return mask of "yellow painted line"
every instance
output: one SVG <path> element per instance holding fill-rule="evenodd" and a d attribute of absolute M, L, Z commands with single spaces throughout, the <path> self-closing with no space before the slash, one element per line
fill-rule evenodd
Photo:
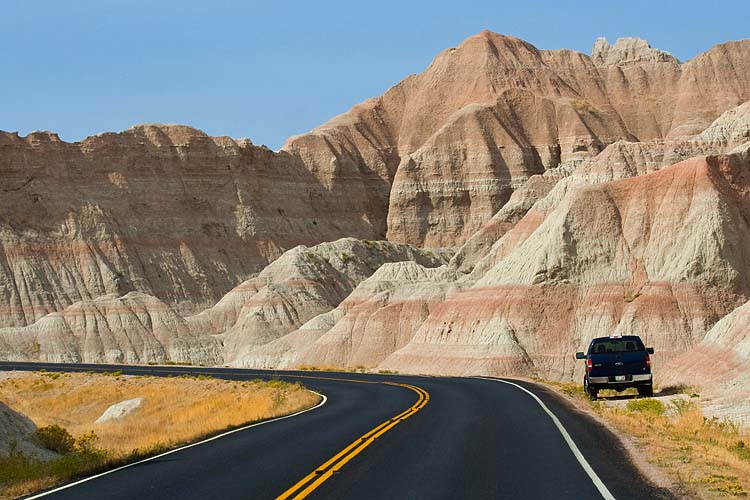
<path fill-rule="evenodd" d="M 397 415 L 383 422 L 353 442 L 336 454 L 279 496 L 275 500 L 284 500 L 288 499 L 299 500 L 306 497 L 334 474 L 338 472 L 351 460 L 381 436 L 403 421 L 415 414 L 429 402 L 429 394 L 423 389 L 413 385 L 390 382 L 375 382 L 351 380 L 352 382 L 375 383 L 381 383 L 408 388 L 418 394 L 418 400 L 411 407 Z"/>

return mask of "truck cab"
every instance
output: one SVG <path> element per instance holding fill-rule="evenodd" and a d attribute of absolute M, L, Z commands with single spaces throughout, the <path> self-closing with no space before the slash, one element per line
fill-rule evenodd
<path fill-rule="evenodd" d="M 641 396 L 649 397 L 653 396 L 653 382 L 650 355 L 654 353 L 654 348 L 646 348 L 639 336 L 611 336 L 596 338 L 592 340 L 586 353 L 582 352 L 576 353 L 576 359 L 586 359 L 586 373 L 584 377 L 584 390 L 591 399 L 596 399 L 600 389 L 613 389 L 619 392 L 631 387 L 636 388 Z"/>

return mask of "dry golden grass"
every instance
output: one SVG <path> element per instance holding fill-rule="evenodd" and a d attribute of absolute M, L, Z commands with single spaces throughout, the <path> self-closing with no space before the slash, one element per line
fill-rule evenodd
<path fill-rule="evenodd" d="M 201 437 L 254 421 L 291 413 L 315 405 L 320 397 L 298 384 L 292 384 L 275 380 L 269 381 L 234 382 L 202 377 L 174 377 L 170 378 L 79 373 L 68 374 L 37 372 L 15 374 L 0 379 L 0 400 L 32 419 L 38 427 L 56 424 L 66 428 L 75 438 L 94 430 L 97 437 L 96 446 L 107 451 L 107 458 L 113 463 L 135 456 L 196 440 Z M 140 397 L 144 398 L 144 404 L 133 413 L 120 420 L 99 424 L 94 423 L 109 406 L 121 401 Z M 26 493 L 64 478 L 50 478 L 40 477 L 22 484 L 5 485 L 0 497 Z"/>
<path fill-rule="evenodd" d="M 572 384 L 546 383 L 572 397 L 578 405 L 590 405 L 595 412 L 620 432 L 633 438 L 638 448 L 642 449 L 646 459 L 663 470 L 684 489 L 697 498 L 708 499 L 746 497 L 750 489 L 750 433 L 732 422 L 704 417 L 698 406 L 694 391 L 684 388 L 685 395 L 679 398 L 662 397 L 630 400 L 625 406 L 616 406 L 606 401 L 590 401 L 584 396 L 580 385 Z"/>
<path fill-rule="evenodd" d="M 15 498 L 26 495 L 33 492 L 42 490 L 54 486 L 59 480 L 53 477 L 46 477 L 44 478 L 36 479 L 8 485 L 4 487 L 0 487 L 0 499 L 5 500 L 15 499 Z"/>
<path fill-rule="evenodd" d="M 67 374 L 49 373 L 29 373 L 21 376 L 0 381 L 0 400 L 32 419 L 38 427 L 56 424 L 66 428 L 75 437 L 94 430 L 98 437 L 98 446 L 116 453 L 180 443 L 226 428 L 249 422 L 290 413 L 315 404 L 319 397 L 296 384 L 273 381 L 235 382 L 209 378 L 177 377 L 170 378 L 76 373 Z M 121 401 L 139 397 L 145 398 L 143 406 L 124 419 L 101 424 L 94 423 L 108 407 Z"/>

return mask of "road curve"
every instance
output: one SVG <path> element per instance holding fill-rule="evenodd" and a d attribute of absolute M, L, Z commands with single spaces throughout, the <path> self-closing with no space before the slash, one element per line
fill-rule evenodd
<path fill-rule="evenodd" d="M 327 396 L 326 404 L 296 416 L 257 426 L 93 479 L 44 496 L 50 499 L 276 499 L 317 469 L 341 452 L 348 460 L 310 491 L 311 480 L 286 496 L 295 499 L 306 489 L 310 499 L 601 499 L 672 498 L 669 492 L 655 487 L 640 475 L 617 440 L 607 429 L 574 409 L 552 391 L 530 383 L 513 381 L 518 386 L 487 379 L 205 368 L 105 365 L 71 365 L 0 362 L 0 370 L 22 370 L 39 369 L 67 371 L 92 370 L 154 375 L 208 374 L 228 379 L 278 378 L 291 381 L 300 380 L 308 387 Z M 356 454 L 344 451 L 354 442 L 418 404 L 422 407 L 384 432 Z M 429 402 L 415 390 L 393 383 L 416 387 L 428 394 Z M 580 458 L 590 465 L 589 473 L 583 468 Z M 599 489 L 591 475 L 602 480 Z M 581 457 L 570 449 L 573 442 Z M 560 428 L 570 435 L 567 442 Z"/>

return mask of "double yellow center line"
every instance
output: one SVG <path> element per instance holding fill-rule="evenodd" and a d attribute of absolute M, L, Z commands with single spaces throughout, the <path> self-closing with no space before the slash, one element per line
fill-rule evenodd
<path fill-rule="evenodd" d="M 354 441 L 338 453 L 317 468 L 279 496 L 276 500 L 292 499 L 296 500 L 305 498 L 334 474 L 338 472 L 352 459 L 360 453 L 378 438 L 426 406 L 430 398 L 428 393 L 423 389 L 413 385 L 389 382 L 381 382 L 385 384 L 407 388 L 419 394 L 418 400 L 411 407 L 399 414 L 383 422 Z M 363 383 L 380 383 L 376 382 L 355 381 Z"/>

